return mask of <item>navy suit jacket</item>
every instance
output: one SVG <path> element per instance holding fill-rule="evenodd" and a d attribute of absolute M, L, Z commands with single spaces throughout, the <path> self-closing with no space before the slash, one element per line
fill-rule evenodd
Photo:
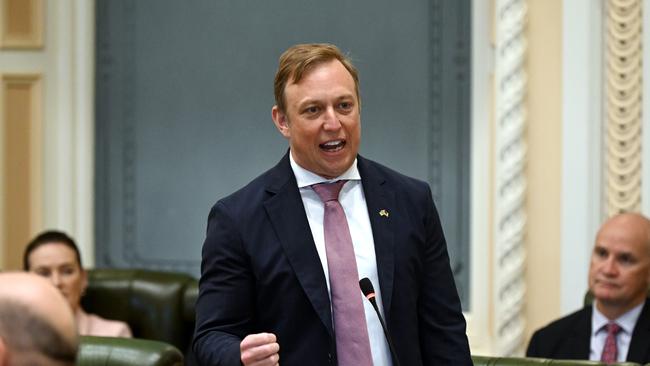
<path fill-rule="evenodd" d="M 526 353 L 527 357 L 538 357 L 560 359 L 589 360 L 590 351 L 591 327 L 593 305 L 589 305 L 582 309 L 553 322 L 545 327 L 538 330 L 533 334 Z M 626 361 L 645 364 L 650 362 L 650 301 L 647 300 L 641 312 L 633 331 Z"/>
<path fill-rule="evenodd" d="M 336 365 L 336 347 L 326 280 L 287 153 L 279 163 L 240 190 L 216 203 L 209 214 L 206 238 L 203 246 L 199 297 L 196 306 L 197 322 L 194 343 L 195 353 L 201 365 L 240 365 L 239 343 L 248 333 L 271 332 L 277 335 L 280 346 L 280 364 L 284 366 L 303 365 Z M 392 335 L 400 362 L 404 366 L 431 365 L 472 366 L 465 330 L 466 326 L 450 267 L 445 240 L 429 187 L 426 183 L 407 177 L 359 156 L 357 161 L 372 227 L 379 278 L 387 326 Z M 386 210 L 390 216 L 379 215 L 379 210 Z"/>

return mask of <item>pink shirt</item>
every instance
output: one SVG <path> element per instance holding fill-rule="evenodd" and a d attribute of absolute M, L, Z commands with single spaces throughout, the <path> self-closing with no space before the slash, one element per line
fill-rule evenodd
<path fill-rule="evenodd" d="M 131 338 L 132 334 L 130 328 L 125 322 L 105 319 L 93 314 L 89 314 L 78 308 L 76 315 L 77 328 L 80 335 L 114 337 L 120 337 Z"/>

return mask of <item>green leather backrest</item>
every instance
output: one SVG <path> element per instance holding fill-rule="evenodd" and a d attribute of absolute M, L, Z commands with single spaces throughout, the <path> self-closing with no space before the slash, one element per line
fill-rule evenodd
<path fill-rule="evenodd" d="M 550 360 L 541 358 L 531 358 L 509 357 L 498 357 L 490 361 L 489 365 L 494 366 L 513 366 L 524 365 L 528 366 L 541 365 L 548 365 Z"/>
<path fill-rule="evenodd" d="M 183 366 L 183 356 L 178 349 L 168 344 L 163 342 L 133 338 L 131 339 L 123 338 L 101 337 L 83 336 L 80 340 L 80 345 L 76 365 L 79 366 L 95 366 L 99 365 L 106 366 Z"/>
<path fill-rule="evenodd" d="M 82 301 L 82 306 L 88 313 L 94 313 L 106 318 L 125 321 L 131 327 L 134 337 L 161 341 L 169 343 L 184 351 L 188 349 L 191 340 L 194 327 L 194 304 L 198 293 L 197 280 L 187 274 L 147 270 L 123 269 L 94 269 L 88 271 L 88 287 Z"/>
<path fill-rule="evenodd" d="M 472 355 L 474 366 L 533 366 L 538 365 L 561 366 L 605 366 L 606 364 L 598 362 L 583 360 L 557 360 L 541 358 L 508 357 L 492 357 L 488 356 Z M 625 363 L 617 363 L 611 364 L 608 366 L 640 366 L 640 364 L 623 362 Z"/>
<path fill-rule="evenodd" d="M 490 365 L 490 361 L 492 358 L 493 357 L 486 356 L 472 355 L 472 359 L 473 363 L 474 366 L 488 366 Z"/>
<path fill-rule="evenodd" d="M 641 366 L 636 363 L 624 362 L 609 364 L 593 361 L 587 361 L 565 360 L 549 360 L 548 365 L 555 366 Z"/>
<path fill-rule="evenodd" d="M 183 304 L 183 314 L 184 318 L 188 323 L 192 324 L 192 328 L 194 327 L 195 319 L 195 307 L 199 292 L 198 281 L 189 282 L 186 288 L 184 293 Z"/>

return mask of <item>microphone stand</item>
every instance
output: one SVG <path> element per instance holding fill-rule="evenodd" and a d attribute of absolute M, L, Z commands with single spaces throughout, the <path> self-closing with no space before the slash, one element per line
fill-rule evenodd
<path fill-rule="evenodd" d="M 367 278 L 363 278 L 360 282 L 360 286 L 362 291 L 366 297 L 372 305 L 378 317 L 386 338 L 391 354 L 393 362 L 393 366 L 401 366 L 398 359 L 392 340 L 384 321 L 379 311 L 376 301 L 375 297 L 374 288 L 371 281 Z"/>

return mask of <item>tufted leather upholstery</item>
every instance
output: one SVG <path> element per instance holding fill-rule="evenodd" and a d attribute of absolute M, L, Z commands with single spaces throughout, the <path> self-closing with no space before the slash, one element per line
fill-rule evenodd
<path fill-rule="evenodd" d="M 540 358 L 507 357 L 494 357 L 474 355 L 471 357 L 475 366 L 534 366 L 538 365 L 559 366 L 605 366 L 606 364 L 600 362 L 588 361 L 566 360 L 559 360 Z M 615 363 L 608 366 L 641 366 L 635 363 L 624 362 L 622 363 Z"/>
<path fill-rule="evenodd" d="M 82 306 L 88 313 L 94 313 L 106 318 L 125 321 L 131 327 L 134 337 L 162 341 L 170 344 L 184 351 L 189 349 L 194 326 L 194 306 L 198 292 L 198 285 L 197 280 L 187 274 L 147 270 L 119 269 L 94 269 L 88 271 L 88 287 L 82 301 Z"/>
<path fill-rule="evenodd" d="M 174 347 L 166 343 L 151 340 L 103 337 L 83 336 L 80 341 L 80 346 L 76 364 L 78 366 L 93 366 L 97 365 L 112 366 L 183 366 L 183 357 L 180 351 Z"/>

